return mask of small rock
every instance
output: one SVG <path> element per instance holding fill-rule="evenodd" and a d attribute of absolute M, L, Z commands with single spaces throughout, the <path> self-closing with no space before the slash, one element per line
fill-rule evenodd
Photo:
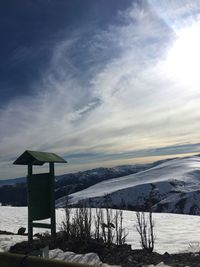
<path fill-rule="evenodd" d="M 167 251 L 166 253 L 165 251 L 164 256 L 170 257 L 170 255 Z"/>
<path fill-rule="evenodd" d="M 26 230 L 26 228 L 22 227 L 20 229 L 19 227 L 17 234 L 20 235 L 24 235 Z"/>

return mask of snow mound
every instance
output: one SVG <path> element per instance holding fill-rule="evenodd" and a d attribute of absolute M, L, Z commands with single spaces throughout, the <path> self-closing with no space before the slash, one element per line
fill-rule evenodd
<path fill-rule="evenodd" d="M 99 257 L 96 253 L 78 254 L 76 254 L 72 252 L 64 252 L 60 249 L 54 249 L 49 252 L 49 258 L 52 259 L 60 260 L 65 262 L 69 262 L 86 264 L 94 266 L 109 267 L 111 266 L 103 263 L 102 263 Z M 112 267 L 120 267 L 119 265 L 117 266 L 112 265 Z"/>
<path fill-rule="evenodd" d="M 12 245 L 23 241 L 27 241 L 27 236 L 13 235 L 0 235 L 0 252 L 8 252 L 10 248 Z"/>
<path fill-rule="evenodd" d="M 145 267 L 172 267 L 168 265 L 166 265 L 162 262 L 156 265 L 152 265 L 144 266 Z"/>

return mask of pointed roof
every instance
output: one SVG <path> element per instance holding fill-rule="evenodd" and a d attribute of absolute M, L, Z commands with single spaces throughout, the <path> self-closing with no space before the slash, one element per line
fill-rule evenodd
<path fill-rule="evenodd" d="M 23 154 L 16 159 L 13 164 L 20 165 L 30 165 L 28 164 L 35 165 L 42 165 L 45 163 L 66 163 L 68 162 L 56 154 L 54 153 L 43 152 L 26 150 Z"/>

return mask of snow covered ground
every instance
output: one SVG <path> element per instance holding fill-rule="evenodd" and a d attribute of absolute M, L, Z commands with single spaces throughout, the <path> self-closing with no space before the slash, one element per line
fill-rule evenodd
<path fill-rule="evenodd" d="M 51 250 L 49 254 L 49 258 L 51 259 L 62 260 L 60 261 L 70 262 L 86 264 L 94 266 L 109 267 L 120 267 L 119 265 L 115 266 L 113 265 L 111 266 L 101 262 L 100 258 L 99 257 L 96 253 L 78 254 L 76 254 L 72 252 L 63 252 L 62 250 L 58 249 L 53 249 L 55 250 Z"/>
<path fill-rule="evenodd" d="M 162 253 L 166 252 L 173 253 L 188 250 L 190 243 L 192 247 L 193 246 L 198 247 L 199 242 L 200 238 L 200 216 L 181 215 L 173 214 L 155 213 L 154 215 L 156 240 L 155 251 Z M 20 227 L 27 227 L 27 207 L 8 207 L 0 206 L 0 230 L 4 230 L 14 232 L 16 233 Z M 139 238 L 138 234 L 135 229 L 136 219 L 135 212 L 128 211 L 124 211 L 124 226 L 128 232 L 127 243 L 131 244 L 133 249 L 140 248 Z M 23 240 L 27 240 L 27 237 L 9 236 L 0 235 L 0 250 L 7 250 L 9 246 L 15 243 Z M 64 217 L 64 210 L 59 208 L 56 212 L 57 222 L 57 230 L 59 230 L 62 221 Z M 42 229 L 35 228 L 34 232 L 43 232 L 46 230 Z"/>
<path fill-rule="evenodd" d="M 27 236 L 11 235 L 0 235 L 0 252 L 4 252 L 9 251 L 10 247 L 15 244 L 23 241 L 27 241 Z"/>
<path fill-rule="evenodd" d="M 49 258 L 63 261 L 70 262 L 82 263 L 94 266 L 109 267 L 122 267 L 119 265 L 113 265 L 111 266 L 101 262 L 101 261 L 97 254 L 93 253 L 83 254 L 76 254 L 72 252 L 63 252 L 62 250 L 58 249 L 53 249 L 55 250 L 51 250 L 49 254 Z M 162 261 L 160 264 L 154 265 L 144 266 L 147 267 L 171 267 L 167 265 L 165 265 Z"/>

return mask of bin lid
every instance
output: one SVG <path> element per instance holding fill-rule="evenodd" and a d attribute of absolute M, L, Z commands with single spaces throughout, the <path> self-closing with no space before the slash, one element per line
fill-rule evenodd
<path fill-rule="evenodd" d="M 67 163 L 67 161 L 56 154 L 54 153 L 44 152 L 27 150 L 15 160 L 13 164 L 20 165 L 42 165 L 45 163 Z"/>

